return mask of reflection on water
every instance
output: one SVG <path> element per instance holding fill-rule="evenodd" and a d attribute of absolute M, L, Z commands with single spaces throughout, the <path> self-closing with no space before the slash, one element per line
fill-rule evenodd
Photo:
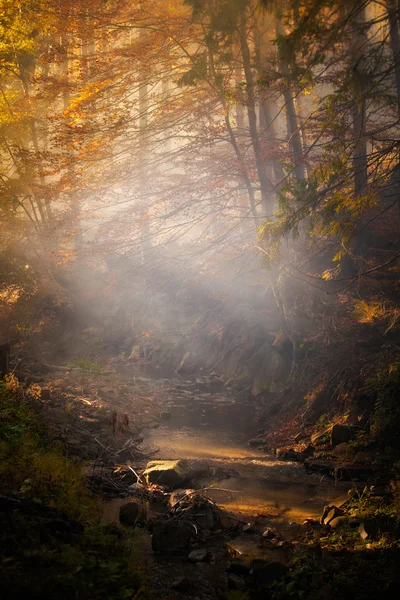
<path fill-rule="evenodd" d="M 158 456 L 165 458 L 219 459 L 223 458 L 230 459 L 266 458 L 266 454 L 254 448 L 251 449 L 245 445 L 245 437 L 221 431 L 217 431 L 204 428 L 200 431 L 188 427 L 184 427 L 177 429 L 166 426 L 152 431 L 146 437 L 147 444 L 159 449 Z"/>
<path fill-rule="evenodd" d="M 339 503 L 345 499 L 350 484 L 338 482 L 325 478 L 321 479 L 316 475 L 308 476 L 305 471 L 303 465 L 279 460 L 259 450 L 247 446 L 243 437 L 231 433 L 205 428 L 201 430 L 184 427 L 177 429 L 172 426 L 165 425 L 149 433 L 147 439 L 149 449 L 158 449 L 157 458 L 168 459 L 186 458 L 191 459 L 207 459 L 212 466 L 230 470 L 238 475 L 223 479 L 204 479 L 199 482 L 207 488 L 206 492 L 216 503 L 230 511 L 242 513 L 247 516 L 259 514 L 265 514 L 271 517 L 299 522 L 308 517 L 319 517 L 325 504 L 330 503 Z"/>

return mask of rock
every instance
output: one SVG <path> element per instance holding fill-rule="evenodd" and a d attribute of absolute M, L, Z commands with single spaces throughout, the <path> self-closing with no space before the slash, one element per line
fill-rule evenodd
<path fill-rule="evenodd" d="M 181 553 L 187 551 L 189 547 L 191 535 L 190 529 L 184 527 L 180 527 L 172 523 L 159 523 L 154 526 L 152 534 L 152 548 L 154 552 L 165 553 Z"/>
<path fill-rule="evenodd" d="M 356 488 L 352 488 L 348 490 L 347 495 L 349 499 L 355 499 L 360 497 L 360 490 Z"/>
<path fill-rule="evenodd" d="M 311 426 L 315 424 L 321 416 L 326 411 L 329 406 L 331 402 L 331 396 L 326 388 L 319 392 L 316 396 L 310 403 L 305 411 L 302 416 L 302 422 L 304 426 Z"/>
<path fill-rule="evenodd" d="M 377 457 L 376 453 L 372 452 L 365 451 L 361 451 L 356 453 L 354 457 L 354 461 L 355 463 L 364 465 L 371 464 Z"/>
<path fill-rule="evenodd" d="M 358 530 L 361 538 L 365 540 L 367 539 L 371 540 L 377 537 L 379 533 L 379 523 L 372 519 L 366 519 L 359 525 Z"/>
<path fill-rule="evenodd" d="M 193 586 L 193 584 L 191 580 L 184 576 L 180 576 L 174 580 L 171 586 L 171 588 L 179 592 L 184 593 L 189 592 L 190 590 Z"/>
<path fill-rule="evenodd" d="M 192 473 L 193 473 L 192 477 L 196 477 L 197 478 L 206 476 L 210 474 L 210 465 L 208 461 L 200 459 L 193 459 L 195 460 L 190 460 L 189 463 Z"/>
<path fill-rule="evenodd" d="M 349 464 L 341 464 L 335 461 L 313 460 L 308 459 L 304 461 L 304 465 L 308 473 L 317 473 L 321 475 L 329 475 L 338 480 L 347 481 L 364 481 L 371 477 L 373 473 L 373 468 L 369 466 L 365 466 Z"/>
<path fill-rule="evenodd" d="M 346 464 L 337 466 L 334 470 L 333 475 L 336 479 L 344 481 L 350 481 L 354 482 L 359 481 L 366 481 L 372 476 L 374 472 L 373 468 L 367 465 L 363 466 L 359 465 Z"/>
<path fill-rule="evenodd" d="M 336 446 L 342 443 L 351 441 L 354 437 L 356 431 L 355 427 L 347 425 L 336 424 L 332 426 L 330 437 L 332 446 Z"/>
<path fill-rule="evenodd" d="M 261 559 L 254 559 L 252 562 L 252 570 L 254 582 L 256 587 L 260 587 L 278 580 L 285 576 L 289 570 L 287 566 L 279 562 L 275 561 L 268 561 Z"/>
<path fill-rule="evenodd" d="M 235 528 L 237 527 L 239 523 L 235 518 L 231 517 L 230 517 L 224 513 L 219 514 L 219 522 L 220 526 L 224 529 L 230 529 Z"/>
<path fill-rule="evenodd" d="M 242 577 L 235 574 L 229 574 L 228 577 L 228 585 L 229 589 L 238 590 L 244 590 L 246 586 L 246 582 L 245 581 Z"/>
<path fill-rule="evenodd" d="M 203 529 L 210 530 L 217 526 L 219 522 L 218 514 L 216 513 L 211 505 L 203 505 L 195 515 L 195 520 L 198 526 L 199 526 Z"/>
<path fill-rule="evenodd" d="M 176 504 L 184 498 L 188 500 L 193 493 L 194 495 L 196 491 L 193 489 L 185 489 L 181 490 L 178 490 L 174 492 L 171 493 L 168 502 L 169 507 L 175 506 Z"/>
<path fill-rule="evenodd" d="M 339 516 L 334 519 L 330 522 L 330 526 L 335 529 L 338 528 L 338 529 L 343 528 L 349 528 L 349 527 L 354 529 L 359 527 L 360 523 L 360 520 L 355 517 L 343 516 Z"/>
<path fill-rule="evenodd" d="M 206 549 L 195 549 L 189 553 L 188 557 L 190 561 L 195 563 L 200 562 L 205 562 L 208 558 L 208 550 Z"/>
<path fill-rule="evenodd" d="M 320 522 L 315 519 L 311 518 L 306 518 L 302 524 L 302 526 L 310 530 L 319 529 L 324 529 L 325 527 Z"/>
<path fill-rule="evenodd" d="M 227 542 L 227 547 L 229 555 L 236 558 L 254 553 L 253 556 L 259 551 L 259 542 L 252 537 L 246 535 L 237 537 L 229 542 Z"/>
<path fill-rule="evenodd" d="M 249 440 L 248 440 L 247 444 L 250 446 L 255 447 L 260 447 L 265 445 L 265 440 L 258 438 L 253 438 Z"/>
<path fill-rule="evenodd" d="M 152 484 L 165 485 L 172 489 L 177 487 L 182 484 L 193 476 L 193 472 L 188 461 L 182 460 L 167 460 L 163 461 L 152 461 L 147 464 L 144 474 L 147 482 Z"/>
<path fill-rule="evenodd" d="M 369 489 L 369 492 L 371 496 L 376 497 L 383 497 L 387 496 L 391 494 L 388 488 L 384 485 L 377 486 L 375 485 L 371 485 Z"/>
<path fill-rule="evenodd" d="M 263 533 L 262 537 L 265 539 L 272 539 L 277 537 L 277 534 L 271 529 L 266 529 Z"/>
<path fill-rule="evenodd" d="M 308 445 L 302 452 L 301 454 L 305 456 L 305 457 L 309 457 L 313 455 L 315 451 L 315 449 L 313 445 Z"/>
<path fill-rule="evenodd" d="M 342 442 L 336 446 L 332 452 L 333 455 L 343 459 L 350 459 L 354 457 L 356 453 L 355 449 L 351 447 L 348 443 L 344 442 Z"/>
<path fill-rule="evenodd" d="M 242 577 L 246 577 L 250 574 L 250 570 L 249 566 L 241 562 L 237 561 L 232 561 L 226 570 L 227 573 L 235 575 Z"/>
<path fill-rule="evenodd" d="M 337 468 L 337 463 L 333 461 L 321 460 L 312 460 L 308 459 L 304 462 L 304 466 L 307 472 L 312 473 L 317 473 L 321 475 L 328 475 L 333 476 L 336 466 Z"/>
<path fill-rule="evenodd" d="M 296 462 L 303 462 L 306 458 L 306 454 L 301 452 L 297 452 L 292 449 L 288 450 L 282 449 L 277 449 L 276 453 L 279 458 L 283 460 L 286 460 Z"/>
<path fill-rule="evenodd" d="M 321 524 L 328 525 L 335 519 L 340 516 L 343 516 L 345 513 L 344 509 L 341 508 L 334 505 L 326 505 L 323 510 L 323 512 L 320 521 Z"/>
<path fill-rule="evenodd" d="M 250 534 L 255 532 L 254 525 L 250 524 L 252 523 L 248 523 L 244 525 L 242 529 L 244 533 Z"/>
<path fill-rule="evenodd" d="M 121 506 L 119 513 L 119 520 L 121 524 L 129 526 L 135 526 L 140 517 L 142 516 L 143 508 L 139 503 L 133 501 L 128 503 Z"/>

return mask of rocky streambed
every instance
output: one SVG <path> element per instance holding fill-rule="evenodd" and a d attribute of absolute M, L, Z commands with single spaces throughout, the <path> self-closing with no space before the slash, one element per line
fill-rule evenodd
<path fill-rule="evenodd" d="M 308 455 L 305 442 L 294 451 L 288 445 L 275 454 L 267 451 L 263 406 L 248 394 L 230 389 L 216 374 L 185 379 L 138 366 L 120 365 L 115 361 L 101 371 L 55 366 L 40 377 L 40 395 L 35 387 L 31 393 L 31 401 L 43 414 L 50 427 L 64 442 L 67 455 L 83 459 L 87 484 L 102 498 L 101 509 L 106 528 L 118 538 L 132 542 L 134 564 L 143 568 L 154 598 L 215 600 L 219 598 L 264 598 L 279 586 L 284 589 L 276 598 L 286 598 L 285 585 L 304 571 L 296 567 L 299 557 L 307 562 L 310 551 L 319 553 L 312 564 L 319 564 L 323 552 L 324 582 L 330 587 L 338 568 L 348 568 L 348 557 L 339 551 L 333 557 L 326 547 L 338 536 L 321 516 L 326 505 L 339 507 L 347 500 L 350 487 L 362 499 L 365 482 L 328 476 L 337 472 L 337 463 L 328 456 L 323 465 L 317 451 L 303 464 L 299 460 Z M 339 509 L 340 523 L 348 528 L 346 539 L 368 540 L 374 534 L 367 521 L 361 521 Z M 334 508 L 327 512 L 328 522 L 336 514 Z M 301 589 L 308 589 L 309 581 L 305 575 Z M 350 463 L 344 463 L 347 475 Z M 353 529 L 362 525 L 362 532 Z"/>
<path fill-rule="evenodd" d="M 103 512 L 105 521 L 135 527 L 136 553 L 151 572 L 152 583 L 159 598 L 189 598 L 214 599 L 223 597 L 227 590 L 251 590 L 255 597 L 266 586 L 286 573 L 294 546 L 311 533 L 326 526 L 319 523 L 325 504 L 339 505 L 345 501 L 351 484 L 307 472 L 300 463 L 281 460 L 247 443 L 257 432 L 254 403 L 231 397 L 222 389 L 206 390 L 192 381 L 170 383 L 160 415 L 160 421 L 143 431 L 142 454 L 152 458 L 151 462 L 139 459 L 121 468 L 130 483 L 126 489 L 131 498 L 115 498 L 104 503 Z"/>

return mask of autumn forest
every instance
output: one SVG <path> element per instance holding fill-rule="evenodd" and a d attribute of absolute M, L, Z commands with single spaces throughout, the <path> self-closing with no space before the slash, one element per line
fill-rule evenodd
<path fill-rule="evenodd" d="M 0 0 L 0 586 L 2 597 L 74 600 L 286 600 L 365 600 L 398 598 L 400 545 L 400 3 L 393 0 Z"/>

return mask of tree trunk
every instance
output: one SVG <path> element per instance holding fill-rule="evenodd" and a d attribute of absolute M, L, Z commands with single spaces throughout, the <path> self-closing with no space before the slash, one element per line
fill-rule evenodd
<path fill-rule="evenodd" d="M 400 117 L 400 48 L 399 25 L 399 9 L 398 0 L 386 0 L 389 24 L 389 41 L 393 57 L 395 80 L 397 96 L 397 104 L 399 119 Z"/>
<path fill-rule="evenodd" d="M 354 61 L 353 65 L 354 79 L 353 131 L 354 142 L 353 159 L 354 183 L 354 192 L 356 199 L 366 193 L 368 181 L 368 161 L 367 150 L 366 127 L 367 118 L 365 90 L 366 86 L 365 57 L 363 46 L 365 43 L 365 34 L 360 30 L 356 35 L 356 45 L 353 51 Z M 362 226 L 366 223 L 365 217 L 359 221 L 363 232 L 357 237 L 355 245 L 357 254 L 361 255 L 365 246 L 369 244 L 369 232 L 367 228 Z M 357 16 L 357 22 L 362 27 L 365 22 L 365 8 Z"/>
<path fill-rule="evenodd" d="M 267 177 L 265 161 L 263 154 L 263 150 L 258 130 L 256 108 L 254 79 L 252 70 L 250 52 L 247 40 L 246 14 L 245 9 L 241 12 L 240 33 L 240 44 L 244 70 L 247 87 L 247 109 L 250 133 L 260 187 L 262 204 L 264 216 L 272 214 L 271 189 L 271 184 Z"/>
<path fill-rule="evenodd" d="M 276 131 L 271 109 L 270 101 L 266 93 L 261 93 L 259 100 L 259 123 L 260 137 L 264 143 L 263 145 L 270 155 L 266 160 L 266 170 L 268 179 L 274 184 L 274 191 L 272 195 L 275 198 L 284 179 L 285 175 L 281 164 L 275 154 L 276 139 Z M 255 60 L 258 67 L 259 78 L 263 76 L 264 57 L 270 49 L 270 42 L 265 37 L 260 30 L 260 24 L 258 19 L 254 19 L 255 37 Z M 261 26 L 265 25 L 263 19 Z"/>
<path fill-rule="evenodd" d="M 145 68 L 141 64 L 139 72 L 138 106 L 139 116 L 139 190 L 140 202 L 139 213 L 140 243 L 141 247 L 142 263 L 146 262 L 151 245 L 150 234 L 150 224 L 148 210 L 148 200 L 144 197 L 147 193 L 149 183 L 148 178 L 148 85 L 147 85 Z M 142 28 L 140 31 L 140 40 L 144 45 L 146 38 L 146 31 Z"/>
<path fill-rule="evenodd" d="M 255 222 L 256 226 L 259 226 L 259 216 L 257 210 L 255 197 L 253 187 L 247 169 L 246 164 L 232 125 L 230 117 L 229 108 L 227 104 L 223 87 L 215 68 L 213 52 L 210 44 L 207 45 L 210 70 L 214 85 L 217 87 L 219 94 L 219 99 L 224 110 L 224 118 L 228 133 L 230 142 L 233 148 L 242 172 L 241 175 L 246 187 L 249 199 L 251 213 Z"/>
<path fill-rule="evenodd" d="M 353 61 L 354 83 L 353 125 L 354 148 L 353 155 L 354 183 L 354 189 L 356 197 L 365 193 L 368 175 L 367 171 L 368 165 L 367 159 L 366 122 L 367 115 L 366 110 L 365 85 L 366 76 L 365 69 L 365 62 L 363 46 L 365 42 L 365 37 L 363 31 L 356 32 L 355 47 L 353 49 L 354 63 Z M 365 8 L 357 16 L 357 22 L 361 27 L 365 22 Z"/>
<path fill-rule="evenodd" d="M 239 100 L 236 104 L 236 138 L 238 147 L 242 156 L 245 151 L 244 143 L 243 142 L 245 134 L 245 120 L 243 103 Z M 251 195 L 251 199 L 249 194 L 243 196 L 242 200 L 244 204 L 248 204 L 252 213 L 256 226 L 258 226 L 258 214 L 255 205 L 255 200 L 252 188 L 250 182 Z M 237 87 L 242 83 L 243 77 L 242 69 L 239 64 L 235 69 L 235 82 Z M 244 240 L 248 234 L 247 227 L 247 222 L 244 218 L 241 222 L 241 231 Z"/>
<path fill-rule="evenodd" d="M 293 81 L 287 61 L 281 49 L 278 46 L 278 58 L 280 71 L 284 79 L 284 86 L 283 95 L 285 103 L 287 126 L 289 141 L 293 156 L 294 166 L 293 173 L 298 180 L 305 180 L 305 171 L 303 159 L 303 149 L 300 130 L 295 105 L 294 95 L 292 91 L 293 87 Z M 276 34 L 281 37 L 284 33 L 281 21 L 277 17 L 276 22 Z"/>

